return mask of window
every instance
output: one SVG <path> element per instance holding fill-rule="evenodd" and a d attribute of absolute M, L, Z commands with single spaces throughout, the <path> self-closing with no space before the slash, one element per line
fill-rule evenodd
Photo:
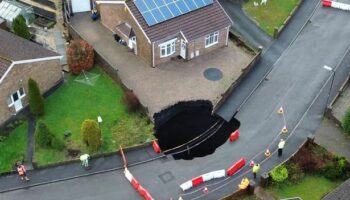
<path fill-rule="evenodd" d="M 22 86 L 19 90 L 20 97 L 24 97 L 25 95 L 24 88 Z"/>
<path fill-rule="evenodd" d="M 205 39 L 205 46 L 206 48 L 211 46 L 217 43 L 218 43 L 218 39 L 219 35 L 218 31 L 215 32 L 206 36 Z"/>
<path fill-rule="evenodd" d="M 160 48 L 160 57 L 166 57 L 173 54 L 174 52 L 175 54 L 175 45 L 176 39 L 175 39 L 162 43 L 160 46 L 159 44 Z"/>

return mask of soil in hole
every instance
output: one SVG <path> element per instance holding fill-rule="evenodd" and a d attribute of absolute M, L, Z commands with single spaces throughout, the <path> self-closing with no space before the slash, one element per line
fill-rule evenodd
<path fill-rule="evenodd" d="M 228 123 L 218 116 L 212 115 L 212 104 L 208 101 L 189 101 L 187 102 L 180 102 L 154 115 L 155 123 L 155 136 L 157 137 L 160 148 L 167 154 L 171 154 L 176 152 L 180 152 L 182 153 L 173 154 L 174 159 L 182 159 L 189 160 L 198 157 L 202 157 L 214 153 L 217 148 L 226 142 L 230 134 L 239 128 L 240 122 L 234 118 Z"/>

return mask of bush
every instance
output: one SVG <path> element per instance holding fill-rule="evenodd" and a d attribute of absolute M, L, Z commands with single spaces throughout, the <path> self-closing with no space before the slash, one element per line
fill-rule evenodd
<path fill-rule="evenodd" d="M 40 116 L 44 114 L 44 100 L 40 92 L 40 90 L 37 84 L 33 79 L 29 79 L 28 81 L 29 105 L 31 112 L 35 115 Z"/>
<path fill-rule="evenodd" d="M 303 172 L 298 164 L 294 163 L 290 163 L 286 165 L 286 167 L 288 171 L 288 181 L 291 183 L 297 183 L 301 181 L 304 177 L 305 176 L 304 172 Z"/>
<path fill-rule="evenodd" d="M 342 123 L 342 127 L 345 133 L 350 134 L 350 107 L 349 107 L 346 112 L 344 117 L 343 118 Z"/>
<path fill-rule="evenodd" d="M 138 110 L 140 108 L 140 104 L 139 100 L 135 94 L 131 91 L 126 91 L 124 94 L 123 99 L 123 103 L 126 104 L 127 107 L 130 112 L 134 112 Z"/>
<path fill-rule="evenodd" d="M 349 178 L 350 178 L 350 163 L 343 157 L 335 157 L 333 161 L 333 162 L 328 163 L 324 168 L 322 172 L 325 177 L 331 180 L 336 180 L 338 179 L 345 180 Z"/>
<path fill-rule="evenodd" d="M 67 61 L 69 66 L 69 70 L 74 74 L 78 75 L 79 74 L 83 71 L 87 71 L 91 69 L 93 67 L 94 61 L 94 54 L 93 47 L 85 41 L 83 40 L 73 40 L 69 45 L 67 49 Z"/>
<path fill-rule="evenodd" d="M 286 167 L 284 166 L 286 165 L 283 165 L 276 167 L 272 170 L 270 174 L 271 174 L 272 180 L 276 183 L 281 183 L 285 181 L 288 177 L 288 171 Z"/>
<path fill-rule="evenodd" d="M 82 123 L 81 130 L 81 136 L 83 141 L 88 147 L 90 153 L 93 153 L 98 151 L 102 144 L 102 138 L 101 131 L 99 127 L 99 125 L 95 120 L 87 119 Z"/>
<path fill-rule="evenodd" d="M 62 140 L 61 140 L 56 137 L 52 138 L 51 144 L 52 148 L 57 149 L 55 150 L 62 151 L 65 147 L 65 145 Z"/>
<path fill-rule="evenodd" d="M 12 28 L 15 34 L 25 39 L 30 39 L 31 35 L 26 24 L 26 20 L 25 19 L 22 15 L 18 15 L 13 21 L 12 24 Z"/>
<path fill-rule="evenodd" d="M 35 134 L 35 140 L 37 145 L 42 147 L 47 148 L 51 146 L 54 136 L 50 130 L 48 128 L 43 122 L 39 122 L 36 129 Z"/>

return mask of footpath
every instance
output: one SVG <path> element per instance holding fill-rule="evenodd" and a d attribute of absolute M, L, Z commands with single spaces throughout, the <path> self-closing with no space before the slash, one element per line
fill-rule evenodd
<path fill-rule="evenodd" d="M 28 170 L 27 174 L 30 179 L 29 183 L 21 181 L 17 174 L 11 174 L 0 177 L 0 193 L 2 193 L 35 186 L 78 178 L 91 175 L 112 171 L 118 170 L 122 170 L 124 164 L 122 159 L 120 155 L 116 153 L 105 157 L 93 158 L 90 163 L 92 168 L 89 170 L 85 170 L 79 161 L 70 163 L 68 164 L 32 170 Z M 129 165 L 136 165 L 140 164 L 157 159 L 165 159 L 161 155 L 154 153 L 154 152 L 151 146 L 146 146 L 144 147 L 127 151 L 125 153 Z"/>

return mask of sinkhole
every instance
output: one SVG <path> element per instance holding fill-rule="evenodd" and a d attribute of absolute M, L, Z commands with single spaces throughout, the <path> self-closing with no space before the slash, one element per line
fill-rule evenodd
<path fill-rule="evenodd" d="M 230 134 L 239 128 L 240 122 L 234 118 L 233 118 L 228 122 L 216 115 L 212 113 L 213 107 L 211 101 L 199 100 L 197 101 L 192 101 L 180 102 L 154 115 L 155 125 L 155 135 L 158 140 L 158 143 L 163 152 L 168 155 L 172 155 L 176 159 L 181 159 L 190 160 L 196 157 L 202 157 L 214 153 L 216 149 L 227 141 Z"/>

